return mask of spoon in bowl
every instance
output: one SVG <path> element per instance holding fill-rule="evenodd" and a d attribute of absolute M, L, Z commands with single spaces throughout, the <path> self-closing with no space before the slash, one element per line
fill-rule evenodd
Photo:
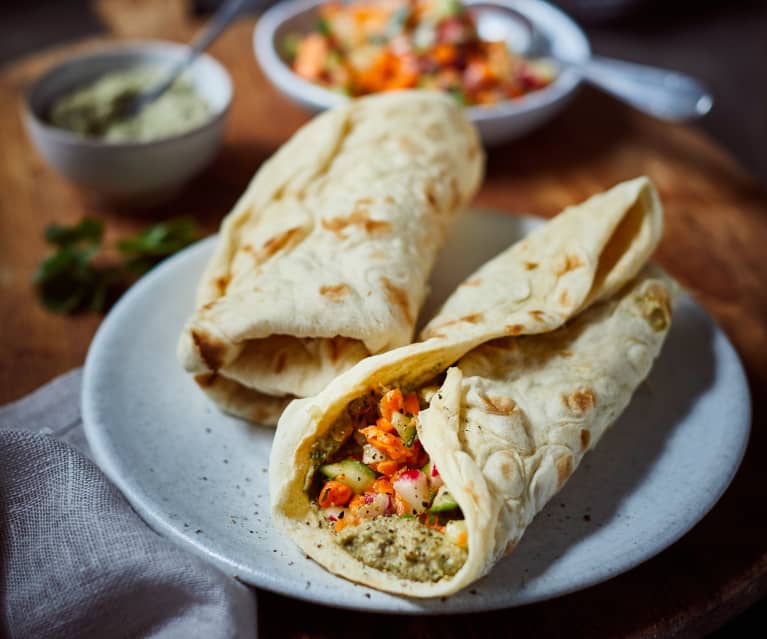
<path fill-rule="evenodd" d="M 680 72 L 593 55 L 586 61 L 572 61 L 556 57 L 548 41 L 529 18 L 514 9 L 496 4 L 471 3 L 468 8 L 476 19 L 478 32 L 481 38 L 487 40 L 504 40 L 514 53 L 527 57 L 547 57 L 554 60 L 560 67 L 574 70 L 585 81 L 597 87 L 641 111 L 662 119 L 672 121 L 683 121 L 703 117 L 713 107 L 713 98 L 704 86 L 695 78 Z"/>
<path fill-rule="evenodd" d="M 138 93 L 132 92 L 120 96 L 114 101 L 110 115 L 112 119 L 126 119 L 134 116 L 165 93 L 185 70 L 190 66 L 205 49 L 212 44 L 240 13 L 245 6 L 250 4 L 250 0 L 226 0 L 216 11 L 210 22 L 203 31 L 194 41 L 188 54 L 171 68 L 160 83 L 149 89 Z"/>

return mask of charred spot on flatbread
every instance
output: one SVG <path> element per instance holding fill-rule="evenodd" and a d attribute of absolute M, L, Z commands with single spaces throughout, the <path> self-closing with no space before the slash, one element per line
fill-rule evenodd
<path fill-rule="evenodd" d="M 364 230 L 368 235 L 373 236 L 391 232 L 392 226 L 390 222 L 385 220 L 376 220 L 371 218 L 369 212 L 358 203 L 353 210 L 348 216 L 342 217 L 326 218 L 321 221 L 321 224 L 324 229 L 333 233 L 340 239 L 346 239 L 344 231 L 351 226 L 356 226 Z"/>
<path fill-rule="evenodd" d="M 436 208 L 438 203 L 437 198 L 435 192 L 435 187 L 433 182 L 429 181 L 426 185 L 425 190 L 425 195 L 427 200 L 431 207 Z"/>
<path fill-rule="evenodd" d="M 524 331 L 524 326 L 521 324 L 513 324 L 505 326 L 505 329 L 508 334 L 512 336 L 520 335 Z"/>
<path fill-rule="evenodd" d="M 383 287 L 389 301 L 401 311 L 407 322 L 412 324 L 413 320 L 412 314 L 410 310 L 409 301 L 407 293 L 404 289 L 400 288 L 395 285 L 388 278 L 384 277 L 380 279 Z"/>
<path fill-rule="evenodd" d="M 351 288 L 345 283 L 341 283 L 336 285 L 324 285 L 320 287 L 319 291 L 321 295 L 335 302 L 339 302 L 351 292 Z"/>
<path fill-rule="evenodd" d="M 221 275 L 223 276 L 216 277 L 213 281 L 213 286 L 221 297 L 226 293 L 226 290 L 230 281 L 230 277 L 227 275 Z"/>
<path fill-rule="evenodd" d="M 226 351 L 226 347 L 223 343 L 206 333 L 195 330 L 191 330 L 191 336 L 196 348 L 201 358 L 209 370 L 216 371 L 223 366 Z"/>
<path fill-rule="evenodd" d="M 589 411 L 596 403 L 596 397 L 593 391 L 589 388 L 581 388 L 569 394 L 563 394 L 562 399 L 563 403 L 573 415 L 582 415 Z"/>
<path fill-rule="evenodd" d="M 578 255 L 572 254 L 566 254 L 558 263 L 555 269 L 555 274 L 559 277 L 584 265 L 584 263 Z"/>
<path fill-rule="evenodd" d="M 488 395 L 482 394 L 480 396 L 484 406 L 485 411 L 490 414 L 503 416 L 507 416 L 513 413 L 517 406 L 516 402 L 511 398 L 504 396 L 497 396 L 493 397 Z"/>
<path fill-rule="evenodd" d="M 265 260 L 273 256 L 280 251 L 291 247 L 296 244 L 301 234 L 301 227 L 293 227 L 271 238 L 264 243 L 260 251 L 255 253 L 256 257 L 261 261 Z"/>

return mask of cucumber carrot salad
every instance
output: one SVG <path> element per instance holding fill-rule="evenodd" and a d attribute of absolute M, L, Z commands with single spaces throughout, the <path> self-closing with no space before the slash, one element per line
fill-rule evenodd
<path fill-rule="evenodd" d="M 436 466 L 431 463 L 417 436 L 416 420 L 422 406 L 426 404 L 438 387 L 433 386 L 405 394 L 397 387 L 381 393 L 373 391 L 351 403 L 326 438 L 315 443 L 312 453 L 313 458 L 320 463 L 307 488 L 326 518 L 329 527 L 338 533 L 379 518 L 400 517 L 425 526 L 422 530 L 442 534 L 444 540 L 463 550 L 467 547 L 468 537 L 465 521 L 457 502 L 446 489 Z"/>
<path fill-rule="evenodd" d="M 458 0 L 365 0 L 351 3 L 330 2 L 319 7 L 319 18 L 314 30 L 305 35 L 290 34 L 282 42 L 283 53 L 297 74 L 307 80 L 352 96 L 416 87 L 447 91 L 464 105 L 492 105 L 504 100 L 516 98 L 547 86 L 556 76 L 555 67 L 547 61 L 526 59 L 511 52 L 504 41 L 486 41 L 479 38 L 474 18 Z"/>

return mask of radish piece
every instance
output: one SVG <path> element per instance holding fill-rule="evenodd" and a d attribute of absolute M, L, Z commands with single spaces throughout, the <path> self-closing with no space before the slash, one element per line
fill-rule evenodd
<path fill-rule="evenodd" d="M 418 514 L 426 511 L 430 504 L 430 498 L 431 490 L 429 485 L 429 481 L 425 473 L 416 469 L 410 469 L 403 472 L 396 477 L 392 483 L 395 490 L 399 495 L 411 508 L 414 514 Z"/>
<path fill-rule="evenodd" d="M 384 493 L 368 493 L 363 496 L 364 504 L 355 512 L 356 516 L 365 519 L 371 519 L 375 517 L 390 514 L 392 510 L 392 504 L 391 495 Z"/>
<path fill-rule="evenodd" d="M 432 490 L 436 491 L 444 485 L 444 481 L 443 481 L 439 472 L 435 464 L 430 460 L 423 469 L 427 476 Z"/>

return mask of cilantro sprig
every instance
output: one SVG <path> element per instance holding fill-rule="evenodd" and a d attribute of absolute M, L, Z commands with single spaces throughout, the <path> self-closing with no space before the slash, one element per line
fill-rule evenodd
<path fill-rule="evenodd" d="M 104 233 L 104 224 L 100 219 L 85 217 L 77 224 L 70 226 L 56 224 L 48 226 L 43 234 L 46 242 L 55 248 L 55 252 L 40 263 L 32 280 L 42 304 L 53 313 L 70 314 L 83 311 L 100 312 L 126 288 L 130 285 L 137 275 L 143 274 L 165 258 L 199 239 L 201 234 L 196 222 L 187 218 L 177 218 L 151 226 L 135 236 L 118 241 L 117 248 L 122 257 L 122 262 L 115 265 L 99 263 L 98 257 L 101 250 Z"/>
<path fill-rule="evenodd" d="M 125 267 L 132 272 L 138 274 L 143 274 L 164 259 L 189 245 L 200 237 L 200 231 L 196 223 L 188 218 L 177 218 L 151 226 L 134 237 L 124 239 L 118 242 L 117 246 L 125 261 Z"/>

